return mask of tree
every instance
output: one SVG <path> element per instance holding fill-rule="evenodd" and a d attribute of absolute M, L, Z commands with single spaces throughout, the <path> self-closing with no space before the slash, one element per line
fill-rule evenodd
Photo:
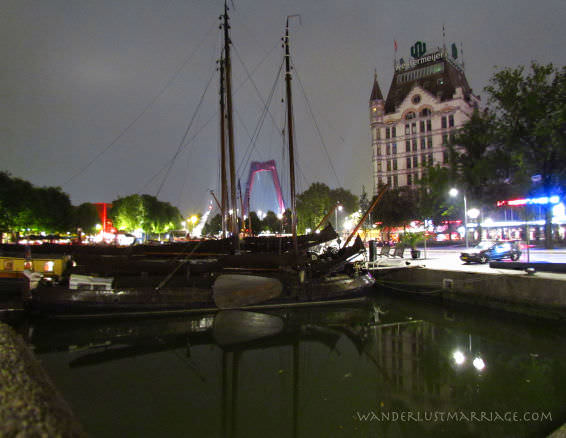
<path fill-rule="evenodd" d="M 415 218 L 417 209 L 416 194 L 409 186 L 387 190 L 378 204 L 375 208 L 373 213 L 373 217 L 375 221 L 381 222 L 382 229 L 388 230 L 391 227 L 405 226 L 411 220 Z"/>
<path fill-rule="evenodd" d="M 112 207 L 109 212 L 109 216 L 117 229 L 127 231 L 133 231 L 137 229 L 141 229 L 146 233 L 163 233 L 171 230 L 180 228 L 180 224 L 182 217 L 178 209 L 167 202 L 163 202 L 150 195 L 139 195 L 135 194 L 122 198 L 120 198 L 112 202 Z"/>
<path fill-rule="evenodd" d="M 358 210 L 358 198 L 349 191 L 341 188 L 331 190 L 326 184 L 315 182 L 305 191 L 297 196 L 297 201 L 296 205 L 298 220 L 297 228 L 300 233 L 304 233 L 307 228 L 314 229 L 335 204 L 340 203 L 347 212 L 353 212 Z"/>
<path fill-rule="evenodd" d="M 153 196 L 145 194 L 141 196 L 141 198 L 145 214 L 142 228 L 146 232 L 159 233 L 164 233 L 181 227 L 182 217 L 177 207 L 175 207 L 168 203 L 160 201 Z"/>
<path fill-rule="evenodd" d="M 359 208 L 359 204 L 358 197 L 353 194 L 348 190 L 342 188 L 338 188 L 329 191 L 329 197 L 332 204 L 336 204 L 337 203 L 341 204 L 346 212 L 351 213 L 356 212 Z"/>
<path fill-rule="evenodd" d="M 449 146 L 453 160 L 451 164 L 455 172 L 454 182 L 456 186 L 465 192 L 467 197 L 471 202 L 476 201 L 484 205 L 495 205 L 497 200 L 506 199 L 510 196 L 518 194 L 524 188 L 524 182 L 516 179 L 512 185 L 510 176 L 518 169 L 513 169 L 513 164 L 505 150 L 501 148 L 497 136 L 497 126 L 493 116 L 486 112 L 482 114 L 476 110 L 468 121 L 459 130 Z"/>
<path fill-rule="evenodd" d="M 96 230 L 96 224 L 99 223 L 99 218 L 97 210 L 95 205 L 90 203 L 84 203 L 74 208 L 73 215 L 73 225 L 75 229 L 82 229 L 85 233 L 90 234 L 94 234 Z"/>
<path fill-rule="evenodd" d="M 255 211 L 251 211 L 249 220 L 251 221 L 251 225 L 252 229 L 251 232 L 254 236 L 259 234 L 261 230 L 261 221 Z"/>
<path fill-rule="evenodd" d="M 363 213 L 365 213 L 368 209 L 370 205 L 370 202 L 367 196 L 366 189 L 365 191 L 365 186 L 362 185 L 362 191 L 359 200 L 359 206 Z M 371 224 L 372 220 L 371 222 L 372 215 L 370 214 L 366 219 L 364 222 L 363 227 L 364 231 L 370 223 Z"/>
<path fill-rule="evenodd" d="M 418 195 L 416 218 L 432 220 L 435 225 L 439 225 L 446 217 L 450 215 L 453 209 L 448 203 L 448 194 L 452 184 L 450 176 L 450 172 L 448 168 L 437 165 L 429 167 L 423 172 L 423 176 L 419 183 L 417 197 Z"/>
<path fill-rule="evenodd" d="M 221 214 L 216 214 L 216 215 L 207 221 L 203 228 L 202 233 L 204 235 L 216 235 L 222 231 L 222 218 Z"/>
<path fill-rule="evenodd" d="M 305 191 L 297 196 L 296 204 L 297 220 L 297 228 L 298 233 L 304 233 L 307 228 L 314 229 L 322 219 L 328 211 L 333 202 L 330 197 L 330 189 L 326 184 L 315 182 Z"/>
<path fill-rule="evenodd" d="M 64 232 L 68 230 L 72 227 L 73 217 L 73 208 L 68 195 L 62 191 L 60 187 L 35 188 L 33 193 L 34 203 L 32 208 L 34 219 L 35 230 L 44 230 L 50 232 Z"/>
<path fill-rule="evenodd" d="M 266 231 L 274 233 L 279 233 L 281 228 L 281 220 L 279 220 L 276 214 L 272 211 L 267 211 L 266 215 L 262 221 L 262 231 Z"/>
<path fill-rule="evenodd" d="M 134 231 L 141 228 L 143 231 L 145 213 L 143 204 L 140 196 L 136 194 L 117 199 L 112 202 L 112 208 L 109 210 L 108 215 L 115 227 L 119 230 Z"/>
<path fill-rule="evenodd" d="M 514 165 L 514 179 L 520 181 L 529 178 L 540 181 L 533 186 L 532 193 L 546 196 L 562 193 L 566 174 L 566 111 L 564 103 L 566 98 L 566 67 L 556 68 L 551 64 L 543 65 L 532 62 L 530 72 L 526 72 L 524 67 L 508 68 L 498 72 L 491 78 L 490 84 L 486 89 L 489 95 L 489 102 L 492 106 L 493 115 L 498 125 L 498 133 L 502 147 L 511 158 Z M 545 245 L 552 248 L 551 210 L 550 205 L 545 205 Z"/>
<path fill-rule="evenodd" d="M 49 232 L 61 232 L 68 231 L 72 221 L 72 208 L 69 196 L 58 187 L 36 187 L 24 180 L 11 177 L 8 173 L 0 172 L 0 230 L 18 233 L 23 230 L 34 232 L 44 231 Z"/>

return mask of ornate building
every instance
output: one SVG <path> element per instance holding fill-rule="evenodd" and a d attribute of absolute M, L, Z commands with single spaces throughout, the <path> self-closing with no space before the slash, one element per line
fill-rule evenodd
<path fill-rule="evenodd" d="M 369 103 L 373 158 L 373 171 L 374 195 L 378 192 L 378 185 L 388 184 L 394 188 L 404 186 L 414 186 L 422 176 L 424 169 L 430 165 L 448 165 L 448 152 L 447 145 L 457 129 L 469 119 L 474 109 L 479 107 L 479 97 L 473 94 L 464 73 L 463 64 L 457 61 L 458 51 L 453 43 L 451 56 L 445 48 L 438 48 L 432 53 L 427 53 L 425 43 L 418 41 L 411 49 L 412 58 L 406 62 L 401 58 L 399 62 L 395 61 L 395 72 L 385 101 L 378 82 L 376 72 Z"/>

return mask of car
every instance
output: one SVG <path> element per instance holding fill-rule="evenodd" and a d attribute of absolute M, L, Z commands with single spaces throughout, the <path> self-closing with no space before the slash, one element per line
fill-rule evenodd
<path fill-rule="evenodd" d="M 483 264 L 493 260 L 500 260 L 509 259 L 513 261 L 517 261 L 520 258 L 521 254 L 519 243 L 514 241 L 498 241 L 494 242 L 490 241 L 483 241 L 474 247 L 461 253 L 460 259 L 466 263 L 476 262 Z"/>

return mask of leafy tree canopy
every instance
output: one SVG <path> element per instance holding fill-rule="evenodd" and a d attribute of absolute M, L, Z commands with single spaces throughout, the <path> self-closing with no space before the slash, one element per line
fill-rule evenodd
<path fill-rule="evenodd" d="M 109 216 L 117 229 L 127 231 L 134 231 L 141 228 L 145 233 L 163 233 L 175 229 L 179 229 L 182 217 L 178 209 L 167 202 L 163 202 L 150 195 L 139 195 L 135 194 L 122 198 L 120 198 L 112 202 L 112 207 L 109 212 Z"/>
<path fill-rule="evenodd" d="M 72 222 L 72 206 L 68 195 L 58 187 L 37 187 L 28 182 L 21 179 L 12 177 L 6 172 L 0 172 L 0 230 L 16 232 L 28 229 L 32 232 L 46 231 L 51 233 L 68 231 Z"/>
<path fill-rule="evenodd" d="M 307 228 L 314 229 L 320 222 L 333 206 L 339 203 L 343 206 L 346 214 L 357 211 L 358 207 L 358 198 L 349 191 L 343 188 L 339 188 L 331 190 L 327 185 L 319 182 L 315 182 L 305 191 L 297 196 L 297 201 L 296 205 L 298 221 L 298 232 L 304 233 Z"/>

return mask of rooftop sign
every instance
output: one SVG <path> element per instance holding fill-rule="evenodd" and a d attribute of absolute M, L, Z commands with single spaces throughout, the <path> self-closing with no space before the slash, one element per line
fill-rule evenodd
<path fill-rule="evenodd" d="M 425 63 L 434 62 L 440 60 L 446 56 L 440 51 L 435 52 L 429 55 L 423 56 L 417 59 L 412 59 L 406 62 L 401 62 L 403 63 L 396 64 L 395 69 L 397 71 L 407 70 L 418 66 Z"/>

